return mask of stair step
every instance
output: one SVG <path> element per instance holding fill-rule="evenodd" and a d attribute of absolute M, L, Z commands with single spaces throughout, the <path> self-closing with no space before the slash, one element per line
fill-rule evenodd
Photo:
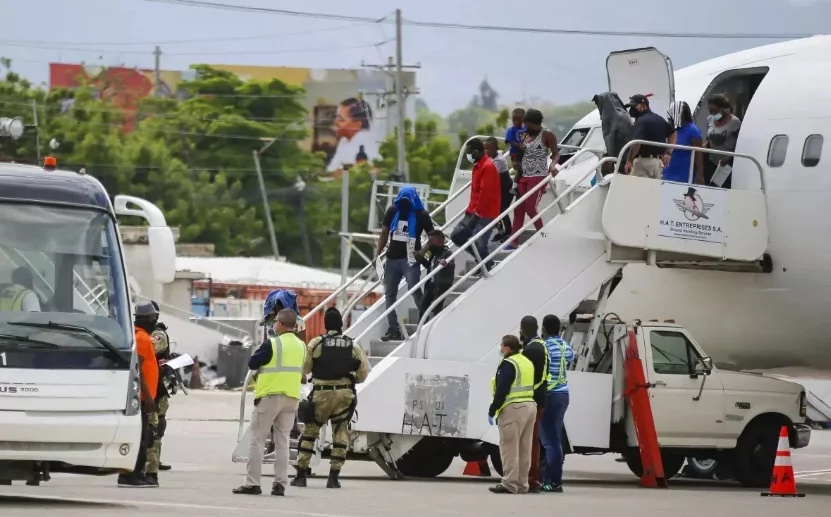
<path fill-rule="evenodd" d="M 597 306 L 597 300 L 585 300 L 579 304 L 575 311 L 578 314 L 594 314 L 596 310 Z"/>
<path fill-rule="evenodd" d="M 409 323 L 404 325 L 409 336 L 416 332 L 418 325 L 418 323 Z"/>
<path fill-rule="evenodd" d="M 408 309 L 408 319 L 407 323 L 411 323 L 413 322 L 417 323 L 419 320 L 419 313 L 418 308 L 412 308 Z"/>
<path fill-rule="evenodd" d="M 391 341 L 372 340 L 370 343 L 370 355 L 376 357 L 384 357 L 388 355 L 399 346 L 404 341 Z"/>

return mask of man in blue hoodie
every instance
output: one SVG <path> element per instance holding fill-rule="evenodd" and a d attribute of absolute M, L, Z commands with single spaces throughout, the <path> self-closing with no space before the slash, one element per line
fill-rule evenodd
<path fill-rule="evenodd" d="M 420 281 L 420 267 L 415 252 L 421 249 L 421 234 L 432 231 L 434 227 L 431 219 L 414 187 L 408 185 L 401 188 L 392 205 L 387 209 L 382 222 L 382 228 L 375 255 L 375 261 L 389 243 L 384 270 L 384 283 L 386 307 L 391 307 L 397 300 L 399 285 L 402 279 L 406 279 L 408 290 L 413 288 Z M 381 339 L 385 341 L 402 339 L 399 322 L 395 310 L 388 315 L 388 331 Z M 420 306 L 422 294 L 420 289 L 413 293 L 416 307 Z"/>

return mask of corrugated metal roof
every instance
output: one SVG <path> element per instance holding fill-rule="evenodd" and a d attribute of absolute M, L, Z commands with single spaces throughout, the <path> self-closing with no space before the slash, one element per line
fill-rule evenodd
<path fill-rule="evenodd" d="M 339 274 L 268 258 L 220 257 L 177 257 L 177 271 L 186 271 L 202 273 L 210 277 L 213 281 L 221 283 L 290 287 L 300 288 L 337 289 L 341 283 L 341 278 Z"/>

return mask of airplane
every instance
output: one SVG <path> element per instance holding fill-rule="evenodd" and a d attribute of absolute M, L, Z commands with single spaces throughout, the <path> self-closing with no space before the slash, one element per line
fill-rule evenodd
<path fill-rule="evenodd" d="M 625 318 L 673 320 L 689 329 L 720 368 L 749 370 L 803 378 L 831 379 L 831 174 L 831 147 L 824 157 L 824 136 L 831 124 L 831 36 L 814 36 L 733 53 L 674 71 L 671 60 L 653 47 L 612 53 L 607 60 L 609 91 L 617 92 L 624 103 L 631 95 L 651 93 L 650 109 L 664 117 L 671 100 L 687 101 L 702 135 L 706 135 L 707 99 L 715 93 L 723 93 L 733 102 L 733 113 L 742 120 L 736 151 L 758 159 L 762 172 L 749 160 L 734 160 L 732 189 L 757 190 L 763 186 L 767 199 L 769 235 L 768 253 L 773 261 L 770 273 L 745 273 L 668 269 L 633 264 L 624 269 L 623 279 L 611 296 L 607 309 Z M 563 140 L 565 144 L 605 149 L 598 110 L 580 120 Z M 567 185 L 598 160 L 594 158 L 557 174 Z"/>

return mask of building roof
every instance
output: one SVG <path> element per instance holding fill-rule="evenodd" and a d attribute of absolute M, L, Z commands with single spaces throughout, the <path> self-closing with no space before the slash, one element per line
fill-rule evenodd
<path fill-rule="evenodd" d="M 341 275 L 323 270 L 268 258 L 220 257 L 181 257 L 177 258 L 177 271 L 186 271 L 203 273 L 214 282 L 232 284 L 335 290 L 341 285 Z"/>

